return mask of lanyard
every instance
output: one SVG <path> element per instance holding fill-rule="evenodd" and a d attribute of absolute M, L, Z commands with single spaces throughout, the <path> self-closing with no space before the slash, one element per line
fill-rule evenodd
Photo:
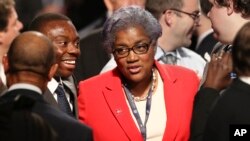
<path fill-rule="evenodd" d="M 146 105 L 146 114 L 144 124 L 143 124 L 140 116 L 138 111 L 131 93 L 125 85 L 124 87 L 125 93 L 128 100 L 130 106 L 137 122 L 139 126 L 141 133 L 144 139 L 144 141 L 145 141 L 147 137 L 146 128 L 146 124 L 148 120 L 151 108 L 152 92 L 153 91 L 152 84 L 151 85 L 151 86 L 148 92 L 147 100 Z"/>

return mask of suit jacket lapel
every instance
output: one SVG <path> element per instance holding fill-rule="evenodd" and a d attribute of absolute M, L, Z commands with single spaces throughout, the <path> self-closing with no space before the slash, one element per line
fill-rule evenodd
<path fill-rule="evenodd" d="M 67 79 L 63 79 L 63 84 L 65 87 L 65 88 L 70 95 L 70 97 L 73 103 L 72 102 L 73 106 L 73 112 L 74 116 L 78 119 L 78 111 L 77 96 L 77 90 L 75 82 L 73 76 L 68 77 Z"/>
<path fill-rule="evenodd" d="M 69 91 L 70 90 L 73 95 L 74 93 L 75 98 L 77 94 L 76 85 L 74 82 L 74 80 L 72 76 L 68 77 L 70 78 L 64 79 L 63 80 L 64 87 L 65 85 L 68 89 L 69 87 Z"/>
<path fill-rule="evenodd" d="M 156 67 L 157 67 L 163 81 L 164 85 L 164 95 L 167 117 L 167 121 L 165 130 L 163 138 L 163 140 L 174 140 L 176 135 L 177 135 L 179 128 L 180 121 L 182 110 L 181 112 L 181 108 L 177 107 L 179 102 L 179 99 L 178 92 L 180 88 L 177 87 L 175 83 L 177 82 L 177 78 L 170 69 L 162 68 L 164 67 L 160 66 L 158 62 L 156 62 Z"/>
<path fill-rule="evenodd" d="M 127 136 L 130 140 L 134 140 L 138 141 L 142 140 L 142 137 L 139 130 L 136 126 L 133 119 L 131 114 L 130 113 L 129 108 L 126 102 L 126 98 L 121 88 L 122 86 L 121 81 L 119 78 L 118 73 L 115 69 L 113 72 L 114 74 L 114 76 L 112 80 L 109 81 L 104 89 L 103 94 L 106 100 L 109 107 L 110 107 L 111 111 L 123 130 Z"/>
<path fill-rule="evenodd" d="M 45 100 L 46 101 L 50 104 L 59 109 L 60 109 L 58 105 L 56 100 L 55 99 L 53 95 L 48 88 L 44 93 L 43 96 Z"/>

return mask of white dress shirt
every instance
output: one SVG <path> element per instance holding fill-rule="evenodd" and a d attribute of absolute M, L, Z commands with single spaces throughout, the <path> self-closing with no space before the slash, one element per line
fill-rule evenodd
<path fill-rule="evenodd" d="M 6 77 L 4 71 L 4 69 L 2 63 L 0 63 L 0 77 L 4 85 L 6 85 Z"/>
<path fill-rule="evenodd" d="M 18 83 L 11 85 L 9 89 L 7 90 L 10 91 L 18 89 L 26 89 L 34 91 L 40 94 L 42 94 L 42 93 L 41 89 L 34 85 L 26 83 Z"/>
<path fill-rule="evenodd" d="M 57 94 L 55 92 L 59 84 L 53 77 L 51 80 L 51 81 L 48 82 L 47 86 L 49 90 L 53 95 L 53 96 L 57 102 Z M 66 91 L 65 93 L 66 97 L 70 106 L 71 110 L 73 109 L 73 106 L 71 102 L 70 101 L 70 96 Z M 62 81 L 61 83 L 63 83 Z"/>

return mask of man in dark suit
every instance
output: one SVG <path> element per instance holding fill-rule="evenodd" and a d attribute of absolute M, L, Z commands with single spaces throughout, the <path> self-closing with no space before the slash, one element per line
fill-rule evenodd
<path fill-rule="evenodd" d="M 46 90 L 48 81 L 52 79 L 57 70 L 58 64 L 56 64 L 55 49 L 54 49 L 51 41 L 47 37 L 42 34 L 38 32 L 31 31 L 29 32 L 25 32 L 20 35 L 13 41 L 7 54 L 3 59 L 3 63 L 7 79 L 7 85 L 9 89 L 0 99 L 0 105 L 8 103 L 11 105 L 14 101 L 20 97 L 25 96 L 35 100 L 35 103 L 31 110 L 36 113 L 46 120 L 52 127 L 58 135 L 58 141 L 75 141 L 92 140 L 92 133 L 91 129 L 74 119 L 62 112 L 58 110 L 49 104 L 43 99 L 42 95 Z M 30 103 L 26 103 L 27 105 Z M 2 108 L 4 106 L 0 106 Z"/>
<path fill-rule="evenodd" d="M 76 97 L 77 99 L 77 93 L 76 84 L 72 75 L 73 72 L 76 66 L 76 59 L 80 56 L 79 37 L 75 27 L 69 18 L 63 15 L 54 13 L 48 13 L 46 14 L 42 14 L 33 19 L 30 25 L 29 30 L 33 30 L 38 31 L 44 34 L 51 40 L 53 44 L 56 49 L 58 62 L 58 70 L 56 74 L 53 78 L 48 84 L 48 90 L 44 93 L 44 97 L 46 101 L 59 108 L 66 113 L 76 118 L 78 117 L 77 102 Z"/>
<path fill-rule="evenodd" d="M 194 33 L 194 37 L 192 38 L 197 38 L 195 44 L 193 44 L 193 41 L 190 47 L 190 48 L 194 50 L 206 60 L 209 61 L 209 57 L 215 45 L 218 41 L 213 37 L 213 30 L 211 26 L 211 22 L 207 16 L 208 13 L 211 8 L 211 3 L 210 5 L 209 0 L 199 0 L 201 12 L 199 24 L 196 29 Z M 206 57 L 205 55 L 206 53 Z"/>

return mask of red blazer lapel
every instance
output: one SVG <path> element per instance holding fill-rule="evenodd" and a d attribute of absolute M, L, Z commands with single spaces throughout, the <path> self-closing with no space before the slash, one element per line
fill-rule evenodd
<path fill-rule="evenodd" d="M 106 100 L 108 105 L 117 121 L 129 139 L 129 140 L 133 140 L 138 141 L 143 140 L 142 136 L 141 136 L 140 132 L 136 126 L 133 119 L 131 114 L 130 113 L 129 108 L 126 102 L 126 98 L 121 88 L 122 86 L 121 81 L 118 76 L 119 75 L 117 71 L 114 70 L 114 79 L 107 82 L 106 89 L 104 89 L 104 93 L 103 94 Z M 117 78 L 116 76 L 117 74 Z"/>
<path fill-rule="evenodd" d="M 177 107 L 178 105 L 176 104 L 180 102 L 179 97 L 178 98 L 179 89 L 175 83 L 179 80 L 177 78 L 171 71 L 171 70 L 165 67 L 158 64 L 160 63 L 156 62 L 156 67 L 157 67 L 162 79 L 163 79 L 164 87 L 165 101 L 167 116 L 167 121 L 165 130 L 163 138 L 163 140 L 174 140 L 176 135 L 177 135 L 179 128 L 181 113 L 181 109 Z"/>

